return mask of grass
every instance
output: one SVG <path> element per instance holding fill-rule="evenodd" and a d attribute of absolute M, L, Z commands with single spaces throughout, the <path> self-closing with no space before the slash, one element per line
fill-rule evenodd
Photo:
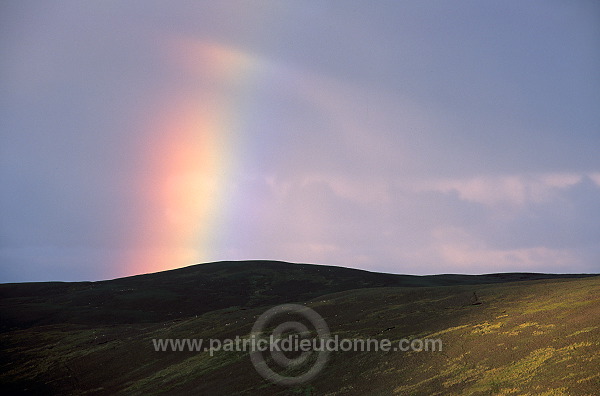
<path fill-rule="evenodd" d="M 531 276 L 525 281 L 516 281 L 523 276 L 498 274 L 473 278 L 467 276 L 399 277 L 344 269 L 276 263 L 272 265 L 227 263 L 105 282 L 0 285 L 2 317 L 11 319 L 0 331 L 0 385 L 4 394 L 102 395 L 106 394 L 319 395 L 594 395 L 600 388 L 600 325 L 600 277 L 556 279 Z M 154 352 L 152 338 L 228 338 L 247 337 L 256 318 L 273 304 L 291 300 L 307 304 L 324 317 L 332 333 L 343 338 L 384 338 L 396 341 L 405 338 L 440 338 L 443 342 L 442 352 L 333 352 L 325 369 L 310 383 L 289 388 L 271 384 L 256 373 L 246 352 L 219 352 L 212 356 L 205 352 Z M 199 310 L 190 307 L 215 294 L 220 301 L 206 301 Z M 481 304 L 473 305 L 472 296 L 475 291 Z M 223 287 L 236 283 L 244 287 L 218 289 Z M 323 294 L 310 288 L 315 284 L 322 288 Z M 265 306 L 258 306 L 257 296 L 262 296 Z"/>

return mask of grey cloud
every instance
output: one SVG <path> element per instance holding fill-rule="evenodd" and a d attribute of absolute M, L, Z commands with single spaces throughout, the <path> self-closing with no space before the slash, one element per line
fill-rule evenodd
<path fill-rule="evenodd" d="M 444 272 L 461 269 L 440 254 L 442 244 L 481 243 L 481 257 L 496 257 L 537 248 L 554 249 L 576 259 L 572 271 L 598 268 L 598 186 L 586 179 L 544 202 L 530 202 L 502 221 L 495 207 L 464 198 L 459 192 L 415 189 L 413 180 L 454 179 L 555 172 L 599 172 L 600 86 L 596 4 L 524 4 L 520 2 L 476 5 L 464 1 L 452 6 L 417 2 L 367 4 L 340 2 L 311 3 L 275 2 L 249 7 L 246 2 L 188 2 L 132 1 L 124 3 L 8 2 L 0 13 L 0 97 L 0 218 L 1 280 L 107 278 L 118 272 L 114 263 L 129 250 L 163 235 L 146 220 L 161 212 L 160 202 L 140 198 L 140 176 L 152 180 L 143 147 L 163 132 L 150 122 L 172 98 L 208 98 L 217 93 L 226 97 L 223 118 L 235 125 L 239 169 L 232 170 L 225 196 L 232 203 L 215 235 L 222 258 L 273 258 L 347 265 L 400 272 Z M 249 90 L 241 95 L 212 81 L 201 65 L 193 77 L 174 64 L 167 42 L 178 37 L 215 43 L 255 58 L 267 66 L 261 73 L 237 69 L 236 82 Z M 468 264 L 465 272 L 489 268 Z"/>

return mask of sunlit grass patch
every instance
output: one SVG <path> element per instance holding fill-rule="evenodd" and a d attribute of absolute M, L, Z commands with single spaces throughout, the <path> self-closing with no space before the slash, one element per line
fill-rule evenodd
<path fill-rule="evenodd" d="M 596 304 L 600 303 L 600 299 L 581 300 L 571 299 L 565 299 L 565 300 L 549 303 L 546 302 L 542 303 L 531 304 L 534 305 L 523 312 L 526 314 L 538 313 L 538 312 L 555 310 L 564 309 L 570 309 L 587 305 L 592 304 Z"/>
<path fill-rule="evenodd" d="M 469 327 L 469 325 L 459 325 L 461 326 L 456 326 L 445 329 L 428 335 L 428 337 L 433 337 L 437 336 L 451 332 L 462 329 L 466 327 Z"/>
<path fill-rule="evenodd" d="M 220 351 L 211 356 L 208 352 L 197 353 L 190 357 L 156 372 L 152 375 L 137 381 L 124 390 L 129 393 L 147 393 L 154 390 L 158 387 L 163 391 L 167 391 L 194 378 L 198 378 L 205 374 L 216 371 L 235 362 L 243 357 L 244 353 L 231 353 Z"/>
<path fill-rule="evenodd" d="M 568 337 L 572 337 L 580 334 L 587 333 L 588 333 L 596 329 L 598 329 L 598 326 L 594 326 L 592 327 L 588 327 L 577 331 L 566 336 Z"/>
<path fill-rule="evenodd" d="M 473 334 L 480 335 L 484 334 L 488 334 L 493 332 L 503 326 L 503 322 L 499 322 L 495 324 L 491 324 L 488 322 L 483 322 L 485 323 L 478 324 L 473 326 L 474 330 L 470 333 Z"/>

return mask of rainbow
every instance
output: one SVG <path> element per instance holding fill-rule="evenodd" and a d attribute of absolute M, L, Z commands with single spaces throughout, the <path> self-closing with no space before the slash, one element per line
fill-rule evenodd
<path fill-rule="evenodd" d="M 138 217 L 130 239 L 134 246 L 125 252 L 116 272 L 126 275 L 154 272 L 217 259 L 212 253 L 220 251 L 218 230 L 222 229 L 229 206 L 233 204 L 226 190 L 238 165 L 240 137 L 239 130 L 243 121 L 239 115 L 244 99 L 244 90 L 248 91 L 252 81 L 245 75 L 251 70 L 259 70 L 256 60 L 239 52 L 215 44 L 179 39 L 169 41 L 169 63 L 175 63 L 175 70 L 198 78 L 198 83 L 217 84 L 215 89 L 191 89 L 186 92 L 168 92 L 153 105 L 154 110 L 141 124 L 144 130 L 140 135 L 150 137 L 146 142 L 140 142 L 139 167 L 136 171 L 138 177 L 131 183 L 139 200 L 136 212 Z"/>
<path fill-rule="evenodd" d="M 153 272 L 181 267 L 195 263 L 234 258 L 227 256 L 227 242 L 236 237 L 231 230 L 236 224 L 230 224 L 233 214 L 254 203 L 234 191 L 235 181 L 240 172 L 246 148 L 254 145 L 246 141 L 242 130 L 251 116 L 250 111 L 260 100 L 255 87 L 267 79 L 276 81 L 320 111 L 326 112 L 328 118 L 351 134 L 353 126 L 346 114 L 339 114 L 339 104 L 345 93 L 336 96 L 331 82 L 272 63 L 238 50 L 214 43 L 181 38 L 168 41 L 168 61 L 174 64 L 177 71 L 184 74 L 191 85 L 169 90 L 154 106 L 155 110 L 142 122 L 143 136 L 150 136 L 147 142 L 141 142 L 139 177 L 132 183 L 140 199 L 139 218 L 131 238 L 135 247 L 127 252 L 117 273 L 128 275 Z"/>

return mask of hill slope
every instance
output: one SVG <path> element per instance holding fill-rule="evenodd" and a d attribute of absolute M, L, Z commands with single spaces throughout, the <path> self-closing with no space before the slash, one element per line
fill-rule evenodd
<path fill-rule="evenodd" d="M 477 278 L 458 276 L 416 277 L 391 276 L 338 268 L 256 263 L 212 264 L 100 283 L 106 292 L 134 287 L 141 305 L 146 292 L 149 310 L 164 290 L 176 290 L 177 278 L 186 292 L 190 292 L 198 270 L 221 286 L 240 282 L 251 289 L 233 292 L 227 307 L 210 310 L 203 306 L 195 313 L 155 321 L 129 307 L 133 313 L 126 322 L 128 310 L 122 309 L 111 324 L 108 316 L 100 316 L 104 322 L 90 323 L 91 315 L 78 323 L 76 317 L 80 293 L 86 293 L 85 284 L 40 284 L 2 285 L 2 316 L 12 312 L 18 325 L 0 333 L 0 385 L 5 392 L 15 394 L 112 394 L 310 395 L 554 394 L 597 394 L 600 387 L 600 277 L 577 279 L 547 279 L 506 283 L 490 283 L 495 280 L 537 275 L 494 275 Z M 189 352 L 155 351 L 152 340 L 171 338 L 232 339 L 236 336 L 247 337 L 255 320 L 268 306 L 285 301 L 302 301 L 323 316 L 333 334 L 343 338 L 388 339 L 395 343 L 404 338 L 440 338 L 444 344 L 442 352 L 334 352 L 322 372 L 309 384 L 288 388 L 272 384 L 259 376 L 251 363 L 247 352 Z M 44 295 L 54 301 L 52 310 L 67 321 L 29 317 L 33 322 L 29 326 L 15 314 L 21 305 L 42 304 Z M 269 298 L 248 303 L 246 299 L 266 284 L 275 285 L 280 282 L 289 287 L 291 293 L 258 293 Z M 290 281 L 308 279 L 321 285 L 327 294 L 307 296 Z M 262 274 L 264 283 L 257 286 L 243 279 Z M 407 282 L 408 286 L 390 286 L 383 282 Z M 171 311 L 179 311 L 178 300 L 171 300 Z M 456 283 L 449 286 L 435 286 L 435 282 Z M 228 290 L 223 288 L 217 296 L 227 297 Z M 293 271 L 310 272 L 304 277 Z M 210 286 L 207 290 L 220 291 L 216 286 Z M 343 289 L 358 284 L 359 288 Z"/>
<path fill-rule="evenodd" d="M 91 324 L 148 323 L 184 318 L 234 306 L 246 308 L 273 305 L 295 301 L 305 301 L 320 295 L 353 289 L 379 287 L 414 287 L 460 285 L 508 282 L 512 281 L 587 276 L 570 274 L 565 275 L 513 273 L 482 275 L 444 275 L 420 276 L 385 274 L 341 267 L 290 263 L 273 261 L 240 261 L 200 264 L 174 270 L 97 282 L 52 282 L 0 284 L 0 314 L 3 318 L 0 329 L 25 328 L 35 325 L 62 323 Z"/>

